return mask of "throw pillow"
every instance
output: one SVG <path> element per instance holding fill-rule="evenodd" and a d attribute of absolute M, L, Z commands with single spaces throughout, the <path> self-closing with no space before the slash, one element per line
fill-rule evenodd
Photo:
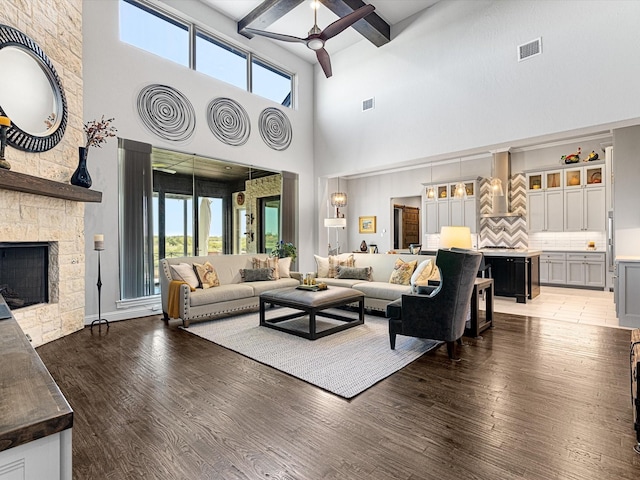
<path fill-rule="evenodd" d="M 186 282 L 193 288 L 198 288 L 200 283 L 198 278 L 191 264 L 183 263 L 177 264 L 171 265 L 172 277 L 176 280 L 181 280 Z"/>
<path fill-rule="evenodd" d="M 329 256 L 329 268 L 327 276 L 329 278 L 336 278 L 338 266 L 355 267 L 355 260 L 353 254 L 350 254 L 345 257 L 343 256 Z"/>
<path fill-rule="evenodd" d="M 193 267 L 198 278 L 201 288 L 205 289 L 220 286 L 219 277 L 218 279 L 217 273 L 211 263 L 207 261 L 202 265 L 194 262 Z"/>
<path fill-rule="evenodd" d="M 395 284 L 406 285 L 410 284 L 411 277 L 415 268 L 417 264 L 417 260 L 409 262 L 405 262 L 401 259 L 397 259 L 394 266 L 394 269 L 390 276 L 389 283 Z"/>
<path fill-rule="evenodd" d="M 316 262 L 316 269 L 317 277 L 322 278 L 327 278 L 329 270 L 329 259 L 326 257 L 321 257 L 317 255 L 313 255 Z"/>
<path fill-rule="evenodd" d="M 371 267 L 364 267 L 360 268 L 354 267 L 350 267 L 339 265 L 337 268 L 337 274 L 336 278 L 341 279 L 352 279 L 370 281 Z"/>
<path fill-rule="evenodd" d="M 279 258 L 278 264 L 279 272 L 279 277 L 282 278 L 290 278 L 290 269 L 292 257 L 285 257 L 283 258 Z"/>
<path fill-rule="evenodd" d="M 243 282 L 268 281 L 275 280 L 274 275 L 274 270 L 271 266 L 270 268 L 244 269 L 240 269 L 240 274 Z"/>
<path fill-rule="evenodd" d="M 410 283 L 414 292 L 415 292 L 418 286 L 427 285 L 429 280 L 433 275 L 434 266 L 433 261 L 430 259 L 420 263 L 416 268 L 410 279 Z"/>
<path fill-rule="evenodd" d="M 279 257 L 269 257 L 262 259 L 257 257 L 253 257 L 252 262 L 252 269 L 270 268 L 274 268 L 274 280 L 279 279 Z"/>

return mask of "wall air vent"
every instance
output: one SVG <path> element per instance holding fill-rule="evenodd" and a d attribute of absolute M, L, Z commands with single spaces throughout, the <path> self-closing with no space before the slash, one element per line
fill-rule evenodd
<path fill-rule="evenodd" d="M 375 104 L 374 97 L 362 101 L 362 112 L 366 111 L 371 110 L 375 108 Z"/>
<path fill-rule="evenodd" d="M 541 38 L 538 38 L 525 44 L 523 44 L 518 46 L 518 62 L 540 54 L 542 53 Z"/>

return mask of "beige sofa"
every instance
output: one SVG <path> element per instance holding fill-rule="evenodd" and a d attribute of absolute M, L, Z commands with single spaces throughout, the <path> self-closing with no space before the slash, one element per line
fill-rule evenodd
<path fill-rule="evenodd" d="M 178 317 L 182 320 L 184 326 L 188 328 L 190 321 L 210 319 L 219 315 L 238 313 L 259 307 L 259 294 L 268 290 L 296 286 L 300 284 L 300 276 L 295 272 L 290 272 L 280 263 L 279 273 L 282 278 L 276 280 L 243 282 L 240 272 L 241 269 L 252 269 L 252 258 L 259 258 L 263 260 L 269 258 L 266 254 L 243 254 L 241 255 L 220 255 L 168 258 L 160 260 L 160 282 L 162 305 L 165 320 L 169 319 L 169 304 L 170 284 L 172 280 L 183 280 L 171 266 L 185 263 L 191 266 L 194 262 L 202 265 L 208 261 L 215 269 L 220 285 L 212 288 L 197 288 L 193 292 L 187 284 L 179 285 L 179 297 L 173 301 L 178 300 L 179 313 Z"/>
<path fill-rule="evenodd" d="M 402 293 L 411 293 L 412 285 L 400 285 L 389 282 L 392 273 L 397 259 L 401 259 L 405 262 L 417 261 L 417 265 L 430 260 L 435 264 L 435 256 L 403 254 L 380 254 L 355 253 L 351 254 L 340 254 L 337 259 L 344 261 L 349 255 L 353 255 L 355 268 L 371 267 L 371 280 L 330 278 L 326 276 L 329 265 L 328 257 L 315 256 L 317 282 L 323 282 L 330 285 L 353 288 L 365 294 L 365 309 L 385 312 L 387 304 L 401 297 Z M 431 280 L 439 280 L 439 270 L 434 266 Z"/>

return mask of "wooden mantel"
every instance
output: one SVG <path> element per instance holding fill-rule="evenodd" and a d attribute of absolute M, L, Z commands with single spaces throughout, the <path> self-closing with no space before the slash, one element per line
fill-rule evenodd
<path fill-rule="evenodd" d="M 4 189 L 46 196 L 67 200 L 82 202 L 91 202 L 100 203 L 102 200 L 102 192 L 96 191 L 73 185 L 50 180 L 4 169 L 0 169 L 0 189 Z"/>

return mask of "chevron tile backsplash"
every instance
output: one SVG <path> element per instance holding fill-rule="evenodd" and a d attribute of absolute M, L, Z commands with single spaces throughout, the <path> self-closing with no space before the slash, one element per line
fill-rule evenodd
<path fill-rule="evenodd" d="M 524 174 L 519 173 L 511 176 L 511 195 L 510 199 L 511 211 L 522 215 L 518 217 L 507 217 L 481 218 L 479 248 L 490 246 L 503 246 L 515 248 L 528 248 L 528 234 L 526 220 L 526 183 Z M 483 178 L 480 182 L 480 214 L 491 214 L 492 206 L 492 198 L 489 185 L 489 179 Z"/>

